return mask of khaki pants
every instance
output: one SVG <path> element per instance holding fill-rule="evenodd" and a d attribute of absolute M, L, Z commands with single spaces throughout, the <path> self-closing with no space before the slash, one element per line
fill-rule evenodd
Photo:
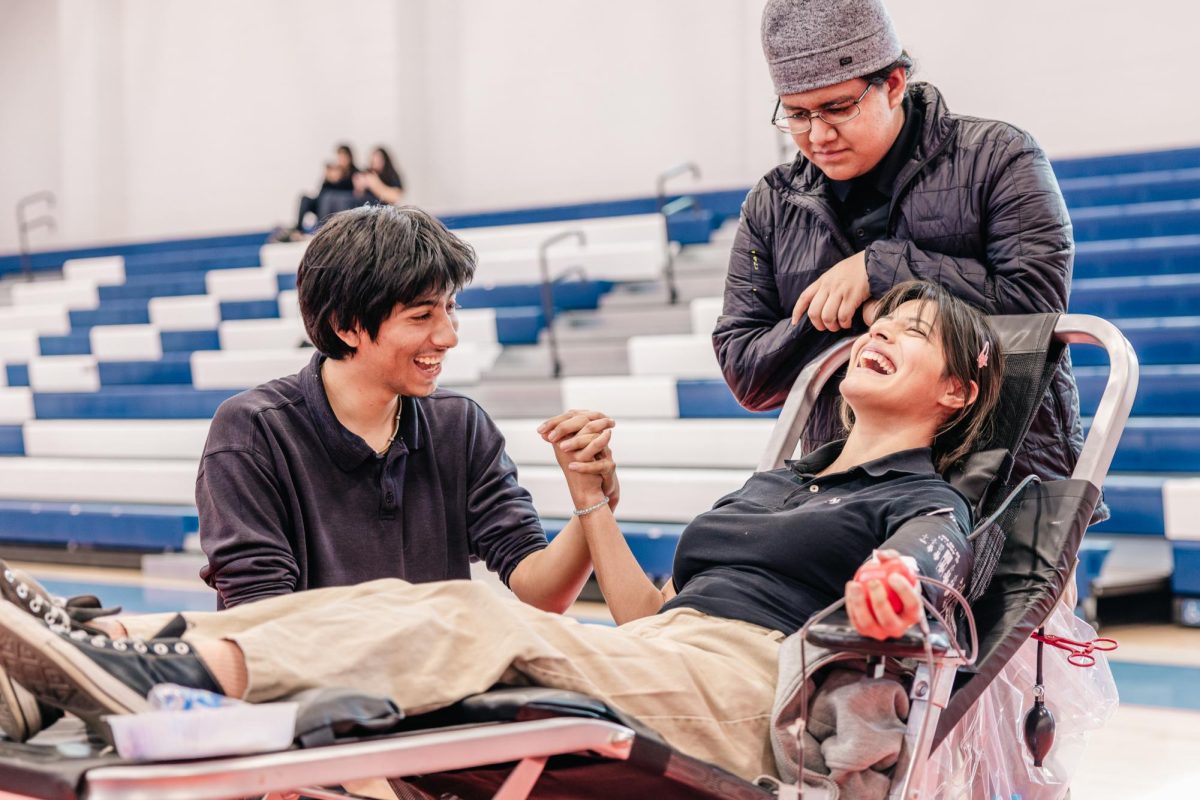
<path fill-rule="evenodd" d="M 542 612 L 469 580 L 414 585 L 390 578 L 353 586 L 313 590 L 242 605 L 223 612 L 186 613 L 189 640 L 225 638 L 236 642 L 245 655 L 249 676 L 248 701 L 267 702 L 312 687 L 345 686 L 391 697 L 406 713 L 415 714 L 440 708 L 499 683 L 540 685 L 594 696 L 642 721 L 680 751 L 719 765 L 747 779 L 776 772 L 768 734 L 781 633 L 746 623 L 713 617 L 686 608 L 612 627 L 584 624 L 565 616 Z M 150 635 L 163 623 L 163 617 L 121 619 L 132 635 Z"/>

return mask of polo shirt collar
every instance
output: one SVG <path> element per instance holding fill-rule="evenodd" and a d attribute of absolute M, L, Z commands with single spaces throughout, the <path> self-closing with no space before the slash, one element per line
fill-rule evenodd
<path fill-rule="evenodd" d="M 925 447 L 899 451 L 859 465 L 853 469 L 860 469 L 872 477 L 882 477 L 891 472 L 910 474 L 938 474 L 933 464 L 931 448 Z M 799 459 L 786 461 L 786 465 L 795 473 L 802 476 L 809 476 L 817 474 L 833 463 L 843 450 L 846 440 L 842 439 L 827 444 Z"/>
<path fill-rule="evenodd" d="M 305 400 L 320 439 L 337 465 L 345 471 L 353 470 L 369 459 L 377 457 L 374 450 L 360 437 L 348 430 L 336 417 L 331 406 L 320 376 L 320 368 L 327 356 L 317 351 L 300 374 L 300 383 Z M 399 432 L 390 449 L 405 453 L 420 449 L 423 443 L 421 432 L 424 421 L 424 416 L 420 405 L 415 398 L 403 396 L 401 400 L 402 408 Z"/>

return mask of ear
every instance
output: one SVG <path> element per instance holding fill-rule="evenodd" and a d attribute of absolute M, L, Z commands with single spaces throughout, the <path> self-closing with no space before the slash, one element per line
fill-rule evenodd
<path fill-rule="evenodd" d="M 946 378 L 943 383 L 943 391 L 938 401 L 939 405 L 951 412 L 959 410 L 974 403 L 978 397 L 979 389 L 977 382 L 972 381 L 964 388 L 962 382 L 953 378 Z"/>
<path fill-rule="evenodd" d="M 904 67 L 897 67 L 891 73 L 882 87 L 885 91 L 890 108 L 894 109 L 900 106 L 906 91 L 908 78 Z"/>
<path fill-rule="evenodd" d="M 348 346 L 356 350 L 365 336 L 361 326 L 357 325 L 349 329 L 344 329 L 339 325 L 336 315 L 331 315 L 329 319 L 329 324 L 337 336 Z"/>

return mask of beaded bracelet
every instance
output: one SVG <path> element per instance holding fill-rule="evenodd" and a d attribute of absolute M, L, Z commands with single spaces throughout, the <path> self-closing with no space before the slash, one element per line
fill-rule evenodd
<path fill-rule="evenodd" d="M 609 501 L 609 497 L 605 496 L 602 500 L 593 505 L 581 509 L 579 508 L 573 509 L 572 514 L 575 516 L 580 517 L 591 513 L 607 505 Z"/>

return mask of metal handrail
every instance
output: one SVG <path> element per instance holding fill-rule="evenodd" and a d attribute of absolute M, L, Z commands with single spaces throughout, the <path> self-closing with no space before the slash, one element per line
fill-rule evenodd
<path fill-rule="evenodd" d="M 587 245 L 586 233 L 581 229 L 572 229 L 557 233 L 543 241 L 539 247 L 539 266 L 541 281 L 541 295 L 553 376 L 557 378 L 561 376 L 561 360 L 559 354 L 557 338 L 554 326 L 555 313 L 553 289 L 558 279 L 551 277 L 547 251 L 554 245 L 569 238 L 577 238 L 582 245 Z M 587 278 L 582 267 L 571 267 L 562 274 L 577 272 Z"/>
<path fill-rule="evenodd" d="M 29 249 L 28 232 L 38 227 L 48 227 L 52 232 L 56 232 L 56 222 L 53 216 L 44 211 L 39 215 L 31 219 L 26 217 L 26 207 L 43 201 L 50 211 L 56 208 L 56 196 L 51 190 L 42 190 L 23 197 L 17 201 L 15 212 L 17 222 L 19 246 L 19 255 L 22 273 L 27 280 L 32 280 L 32 265 Z"/>
<path fill-rule="evenodd" d="M 658 175 L 656 181 L 656 209 L 664 218 L 664 243 L 666 259 L 664 265 L 664 279 L 667 284 L 669 303 L 674 306 L 678 300 L 678 292 L 676 284 L 674 269 L 674 255 L 672 249 L 668 223 L 669 214 L 667 209 L 666 196 L 666 185 L 668 181 L 684 173 L 689 173 L 697 180 L 701 177 L 700 168 L 693 162 L 684 162 L 668 169 Z"/>

